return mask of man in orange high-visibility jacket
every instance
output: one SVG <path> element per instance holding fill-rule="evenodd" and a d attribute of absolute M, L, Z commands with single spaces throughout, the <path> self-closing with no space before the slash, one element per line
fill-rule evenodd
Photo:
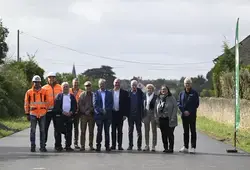
<path fill-rule="evenodd" d="M 56 131 L 56 114 L 53 110 L 54 106 L 54 102 L 57 95 L 62 92 L 62 88 L 56 81 L 56 74 L 52 72 L 51 71 L 48 75 L 48 84 L 42 87 L 46 90 L 46 96 L 48 103 L 48 111 L 46 115 L 45 135 L 45 145 L 46 145 L 48 137 L 48 132 L 51 121 L 51 120 L 53 121 L 54 129 L 55 146 L 54 146 L 56 151 L 62 151 L 63 149 L 61 143 L 61 135 L 60 133 Z"/>
<path fill-rule="evenodd" d="M 45 116 L 47 112 L 47 105 L 46 90 L 41 88 L 41 80 L 40 76 L 36 75 L 35 75 L 32 80 L 34 84 L 32 88 L 27 91 L 25 95 L 24 103 L 25 114 L 27 115 L 27 119 L 29 120 L 31 124 L 30 128 L 31 128 L 30 132 L 31 152 L 35 152 L 36 150 L 36 129 L 37 123 L 38 123 L 40 131 L 40 151 L 43 152 L 47 152 L 45 145 L 45 128 L 46 118 Z"/>
<path fill-rule="evenodd" d="M 79 116 L 76 112 L 76 118 L 75 116 L 73 124 L 74 128 L 74 141 L 75 149 L 80 149 L 79 145 L 78 147 L 79 131 Z M 70 93 L 74 95 L 76 99 L 77 103 L 79 101 L 80 95 L 83 91 L 84 90 L 79 89 L 79 82 L 77 78 L 74 78 L 72 82 L 73 88 L 70 88 Z"/>

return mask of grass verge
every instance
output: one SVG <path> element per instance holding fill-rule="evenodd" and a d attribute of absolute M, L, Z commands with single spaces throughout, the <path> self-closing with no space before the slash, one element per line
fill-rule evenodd
<path fill-rule="evenodd" d="M 27 121 L 25 117 L 18 117 L 16 118 L 0 118 L 0 138 L 7 136 L 8 136 L 14 133 L 25 129 L 29 127 L 30 123 Z"/>
<path fill-rule="evenodd" d="M 226 143 L 233 144 L 234 130 L 234 126 L 222 123 L 209 119 L 205 117 L 198 117 L 197 120 L 197 128 L 199 131 L 204 133 L 218 140 Z M 237 138 L 239 142 L 237 144 L 238 148 L 250 153 L 250 133 L 249 131 L 239 130 L 237 134 Z"/>

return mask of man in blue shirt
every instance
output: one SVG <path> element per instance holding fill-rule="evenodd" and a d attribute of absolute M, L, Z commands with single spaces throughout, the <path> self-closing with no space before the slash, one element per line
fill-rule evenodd
<path fill-rule="evenodd" d="M 98 83 L 100 89 L 96 91 L 94 97 L 94 101 L 93 106 L 94 104 L 95 115 L 94 115 L 97 126 L 96 149 L 97 152 L 100 152 L 101 150 L 102 134 L 103 128 L 104 126 L 105 139 L 105 143 L 106 151 L 110 151 L 110 130 L 109 130 L 112 120 L 113 99 L 113 97 L 112 92 L 108 91 L 105 86 L 106 82 L 106 80 L 104 79 L 100 79 Z"/>

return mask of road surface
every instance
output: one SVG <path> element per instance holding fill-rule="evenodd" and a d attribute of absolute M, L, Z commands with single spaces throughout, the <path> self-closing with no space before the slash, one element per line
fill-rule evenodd
<path fill-rule="evenodd" d="M 169 169 L 182 170 L 223 170 L 221 169 L 230 170 L 250 170 L 250 155 L 244 153 L 232 154 L 227 154 L 225 150 L 232 147 L 230 146 L 218 141 L 214 140 L 203 134 L 198 133 L 197 151 L 196 155 L 179 153 L 178 151 L 183 144 L 182 141 L 182 127 L 180 124 L 175 131 L 175 153 L 172 155 L 162 153 L 163 148 L 162 146 L 160 132 L 158 128 L 158 137 L 157 152 L 153 153 L 151 152 L 125 151 L 115 151 L 108 153 L 104 151 L 100 153 L 92 152 L 89 151 L 83 152 L 78 151 L 70 153 L 65 152 L 57 153 L 53 151 L 53 132 L 52 130 L 53 126 L 50 127 L 50 133 L 48 145 L 48 153 L 41 153 L 38 151 L 35 153 L 29 153 L 29 129 L 23 131 L 2 139 L 0 139 L 0 170 L 78 170 L 165 170 Z M 124 126 L 124 149 L 128 148 L 127 121 Z M 37 143 L 39 146 L 39 140 L 37 137 Z M 136 138 L 136 134 L 134 131 L 134 135 Z M 143 146 L 145 144 L 143 139 Z"/>

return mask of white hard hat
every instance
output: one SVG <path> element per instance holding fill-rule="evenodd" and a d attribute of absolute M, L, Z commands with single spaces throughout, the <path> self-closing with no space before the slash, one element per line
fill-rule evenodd
<path fill-rule="evenodd" d="M 56 75 L 57 74 L 53 72 L 49 72 L 48 75 L 48 77 L 55 77 Z"/>
<path fill-rule="evenodd" d="M 41 82 L 41 79 L 39 75 L 35 75 L 32 79 L 33 82 Z"/>

